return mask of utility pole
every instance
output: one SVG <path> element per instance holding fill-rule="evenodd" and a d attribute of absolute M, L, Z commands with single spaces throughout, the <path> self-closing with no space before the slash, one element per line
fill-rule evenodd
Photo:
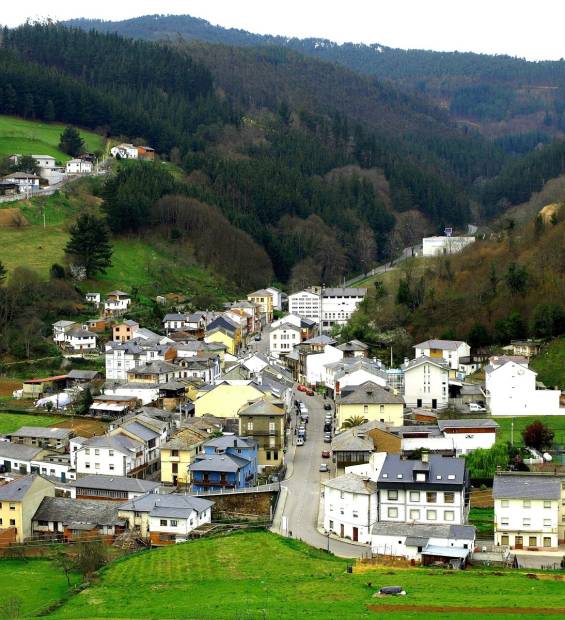
<path fill-rule="evenodd" d="M 514 446 L 514 419 L 512 416 L 511 423 L 511 445 Z"/>
<path fill-rule="evenodd" d="M 393 368 L 393 348 L 391 345 L 390 352 L 390 368 Z"/>

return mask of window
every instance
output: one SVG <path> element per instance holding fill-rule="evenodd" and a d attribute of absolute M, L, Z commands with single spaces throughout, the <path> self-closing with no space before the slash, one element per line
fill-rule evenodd
<path fill-rule="evenodd" d="M 531 525 L 531 521 L 530 518 L 524 518 L 523 521 L 523 527 L 529 527 Z"/>
<path fill-rule="evenodd" d="M 529 537 L 529 541 L 528 543 L 530 547 L 534 547 L 537 546 L 537 540 L 536 536 L 531 536 Z"/>
<path fill-rule="evenodd" d="M 409 497 L 411 502 L 416 502 L 420 501 L 420 492 L 418 491 L 410 491 Z"/>
<path fill-rule="evenodd" d="M 455 495 L 453 492 L 445 492 L 444 495 L 444 502 L 447 503 L 453 504 Z"/>
<path fill-rule="evenodd" d="M 392 518 L 397 518 L 398 516 L 398 509 L 395 507 L 389 507 L 387 510 L 387 517 Z"/>
<path fill-rule="evenodd" d="M 509 500 L 505 499 L 504 499 L 502 500 L 501 501 L 501 507 L 508 507 L 509 505 Z"/>
<path fill-rule="evenodd" d="M 504 526 L 508 526 L 509 524 L 509 519 L 508 517 L 505 517 L 501 518 L 501 525 Z"/>
<path fill-rule="evenodd" d="M 419 520 L 420 518 L 420 510 L 414 509 L 413 509 L 409 511 L 409 516 L 410 520 Z"/>
<path fill-rule="evenodd" d="M 358 511 L 352 511 L 352 514 L 353 518 L 358 518 Z"/>
<path fill-rule="evenodd" d="M 90 464 L 89 462 L 85 462 L 85 468 L 89 469 L 90 468 Z"/>
<path fill-rule="evenodd" d="M 551 508 L 551 501 L 549 500 L 544 500 L 543 505 L 543 507 L 547 509 L 547 508 Z"/>
<path fill-rule="evenodd" d="M 549 537 L 543 537 L 543 546 L 546 547 L 550 547 L 552 546 L 551 542 L 551 538 Z"/>
<path fill-rule="evenodd" d="M 531 506 L 531 501 L 529 500 L 523 500 L 523 507 L 526 508 L 530 508 Z"/>
<path fill-rule="evenodd" d="M 16 506 L 15 503 L 10 503 L 9 505 L 9 509 L 12 511 L 16 510 Z"/>
<path fill-rule="evenodd" d="M 368 413 L 368 405 L 364 405 L 363 411 L 364 409 L 364 414 L 367 415 Z"/>
<path fill-rule="evenodd" d="M 454 511 L 445 511 L 444 514 L 444 520 L 447 521 L 454 521 Z"/>
<path fill-rule="evenodd" d="M 397 500 L 398 498 L 398 491 L 396 490 L 388 490 L 387 492 L 387 496 L 388 500 Z"/>
<path fill-rule="evenodd" d="M 109 470 L 112 471 L 114 471 L 115 467 L 114 464 L 110 464 L 109 466 Z"/>
<path fill-rule="evenodd" d="M 509 545 L 509 536 L 506 534 L 501 536 L 501 545 Z"/>
<path fill-rule="evenodd" d="M 437 499 L 437 493 L 435 492 L 426 492 L 426 499 L 427 503 L 436 503 Z"/>
<path fill-rule="evenodd" d="M 168 523 L 166 519 L 161 519 L 160 522 L 160 526 L 167 526 Z"/>
<path fill-rule="evenodd" d="M 248 431 L 252 431 L 253 429 L 253 422 L 248 422 L 247 425 L 247 429 Z"/>
<path fill-rule="evenodd" d="M 345 494 L 342 490 L 340 493 L 340 499 L 344 499 L 345 498 Z"/>
<path fill-rule="evenodd" d="M 9 524 L 10 522 L 10 526 L 15 526 L 16 524 L 16 523 L 15 519 L 10 519 Z"/>
<path fill-rule="evenodd" d="M 109 456 L 112 457 L 114 456 L 114 450 L 110 449 L 108 452 Z"/>
<path fill-rule="evenodd" d="M 177 520 L 171 520 L 170 522 L 170 526 L 173 527 L 177 527 Z"/>
<path fill-rule="evenodd" d="M 90 449 L 88 448 L 85 449 L 85 454 L 88 455 L 90 455 Z"/>
<path fill-rule="evenodd" d="M 94 452 L 95 455 L 99 455 L 100 454 L 100 450 L 99 449 L 95 449 Z"/>
<path fill-rule="evenodd" d="M 550 527 L 551 525 L 551 519 L 544 519 L 543 522 L 544 527 Z"/>
<path fill-rule="evenodd" d="M 426 516 L 427 520 L 436 520 L 437 516 L 437 514 L 436 510 L 427 510 L 426 512 Z"/>

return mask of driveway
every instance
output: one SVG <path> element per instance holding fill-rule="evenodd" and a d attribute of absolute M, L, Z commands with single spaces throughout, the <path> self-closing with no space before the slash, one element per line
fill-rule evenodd
<path fill-rule="evenodd" d="M 298 391 L 295 397 L 305 402 L 311 416 L 307 425 L 307 440 L 303 446 L 296 446 L 296 436 L 294 432 L 296 417 L 294 413 L 289 446 L 288 457 L 292 464 L 289 468 L 289 475 L 281 485 L 288 490 L 283 513 L 281 533 L 301 540 L 313 546 L 323 549 L 328 549 L 337 556 L 356 558 L 367 554 L 371 550 L 367 547 L 350 544 L 321 535 L 317 528 L 319 506 L 320 502 L 321 482 L 329 478 L 330 473 L 319 473 L 320 462 L 329 463 L 330 459 L 322 459 L 321 454 L 322 450 L 331 448 L 329 444 L 323 442 L 323 423 L 325 412 L 323 408 L 324 400 L 317 396 L 309 397 Z"/>

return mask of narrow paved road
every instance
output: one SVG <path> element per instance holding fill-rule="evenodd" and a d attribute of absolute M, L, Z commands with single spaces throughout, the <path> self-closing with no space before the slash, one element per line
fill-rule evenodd
<path fill-rule="evenodd" d="M 324 536 L 317 530 L 318 512 L 320 502 L 321 482 L 329 478 L 330 474 L 319 472 L 320 463 L 331 461 L 320 456 L 323 449 L 330 449 L 330 444 L 323 443 L 323 424 L 324 418 L 323 401 L 319 396 L 310 397 L 297 391 L 297 398 L 304 401 L 309 411 L 310 419 L 307 425 L 307 440 L 303 446 L 296 446 L 296 436 L 293 431 L 296 418 L 293 412 L 293 424 L 289 450 L 289 459 L 294 454 L 292 474 L 281 484 L 288 490 L 283 516 L 287 521 L 287 531 L 289 536 L 300 539 L 313 546 L 324 549 L 329 549 L 332 553 L 344 557 L 360 557 L 368 552 L 368 548 L 350 544 Z"/>

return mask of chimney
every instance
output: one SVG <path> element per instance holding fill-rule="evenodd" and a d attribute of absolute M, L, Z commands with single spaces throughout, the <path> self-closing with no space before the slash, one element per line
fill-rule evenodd
<path fill-rule="evenodd" d="M 233 444 L 234 449 L 236 446 L 237 448 L 237 439 L 234 439 Z"/>
<path fill-rule="evenodd" d="M 426 465 L 429 461 L 429 454 L 427 451 L 423 451 L 422 454 L 421 459 L 422 463 L 426 463 Z"/>

